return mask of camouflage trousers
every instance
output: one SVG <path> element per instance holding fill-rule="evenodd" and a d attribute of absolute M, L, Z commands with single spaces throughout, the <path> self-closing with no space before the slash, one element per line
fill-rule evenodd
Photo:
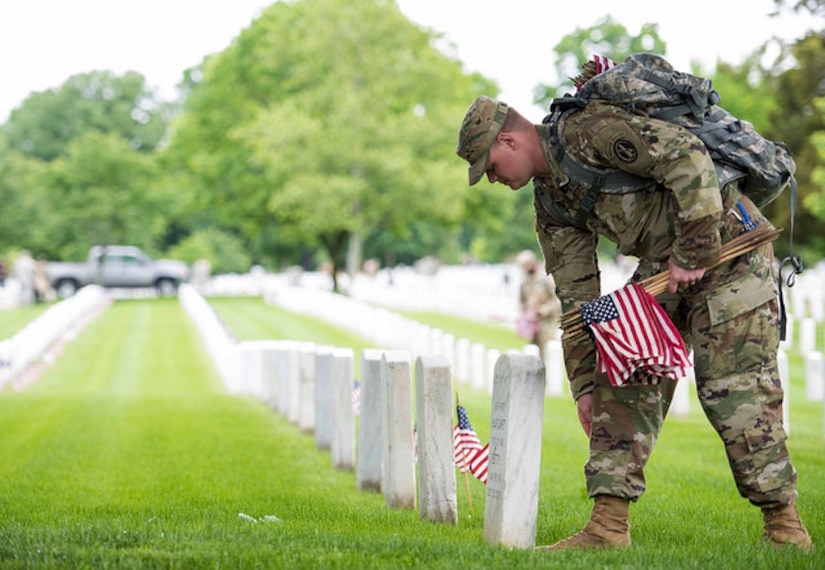
<path fill-rule="evenodd" d="M 658 298 L 682 333 L 688 347 L 693 346 L 697 394 L 704 413 L 722 440 L 739 493 L 755 505 L 770 507 L 793 503 L 796 497 L 796 472 L 789 457 L 782 420 L 783 393 L 777 369 L 778 331 L 778 306 L 772 274 L 772 247 L 765 247 L 732 261 L 729 266 L 709 271 L 701 282 L 680 295 L 665 294 Z M 637 500 L 646 489 L 644 468 L 653 450 L 675 390 L 675 382 L 666 380 L 657 385 L 628 384 L 620 387 L 611 386 L 604 374 L 598 374 L 593 395 L 593 411 L 589 458 L 585 466 L 588 496 L 606 494 Z M 636 277 L 640 279 L 657 268 L 647 268 Z"/>

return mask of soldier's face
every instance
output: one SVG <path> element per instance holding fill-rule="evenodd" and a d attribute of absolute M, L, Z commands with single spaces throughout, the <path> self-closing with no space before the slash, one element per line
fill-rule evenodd
<path fill-rule="evenodd" d="M 519 151 L 520 147 L 516 140 L 502 133 L 493 144 L 488 154 L 487 164 L 485 173 L 490 183 L 500 183 L 508 186 L 513 190 L 517 190 L 529 183 L 532 177 L 532 170 L 525 153 Z"/>

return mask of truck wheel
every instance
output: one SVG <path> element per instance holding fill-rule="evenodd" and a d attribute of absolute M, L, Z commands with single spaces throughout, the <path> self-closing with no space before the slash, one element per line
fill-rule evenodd
<path fill-rule="evenodd" d="M 171 297 L 175 295 L 177 291 L 177 284 L 174 280 L 166 278 L 162 278 L 157 281 L 155 286 L 158 294 L 164 297 Z"/>
<path fill-rule="evenodd" d="M 71 297 L 76 293 L 79 287 L 78 283 L 71 279 L 62 279 L 56 283 L 55 288 L 56 293 L 59 298 L 64 299 Z"/>

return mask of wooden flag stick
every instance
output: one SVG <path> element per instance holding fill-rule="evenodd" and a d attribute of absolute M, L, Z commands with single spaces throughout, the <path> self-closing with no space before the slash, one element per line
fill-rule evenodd
<path fill-rule="evenodd" d="M 712 267 L 716 267 L 756 248 L 776 239 L 783 230 L 764 225 L 739 235 L 722 246 L 719 258 Z M 565 336 L 575 340 L 588 334 L 579 309 L 574 309 L 562 314 L 561 325 Z M 644 289 L 654 297 L 665 291 L 670 278 L 670 270 L 664 271 L 640 282 Z"/>

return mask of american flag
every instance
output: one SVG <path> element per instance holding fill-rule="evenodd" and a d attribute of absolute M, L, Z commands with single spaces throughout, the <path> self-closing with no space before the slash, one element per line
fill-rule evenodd
<path fill-rule="evenodd" d="M 620 386 L 634 379 L 637 383 L 656 384 L 663 378 L 677 379 L 684 376 L 691 363 L 683 341 L 677 330 L 663 309 L 640 284 L 630 284 L 612 293 L 603 296 L 583 305 L 581 312 L 584 321 L 587 325 L 596 345 L 599 371 L 606 373 L 613 385 Z"/>
<path fill-rule="evenodd" d="M 461 473 L 471 472 L 477 478 L 486 484 L 487 477 L 488 455 L 489 444 L 483 447 L 471 425 L 464 407 L 460 405 L 456 407 L 458 420 L 454 430 L 454 439 L 455 461 Z"/>
<path fill-rule="evenodd" d="M 470 462 L 469 469 L 472 474 L 483 483 L 486 485 L 487 481 L 489 447 L 487 443 L 484 448 L 475 454 Z"/>

